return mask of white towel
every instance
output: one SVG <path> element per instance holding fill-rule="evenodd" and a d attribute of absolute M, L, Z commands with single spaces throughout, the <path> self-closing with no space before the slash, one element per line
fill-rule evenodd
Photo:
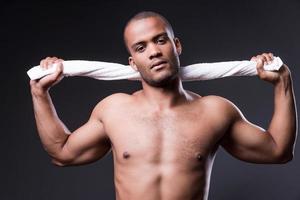
<path fill-rule="evenodd" d="M 214 79 L 231 76 L 250 76 L 257 75 L 256 64 L 258 64 L 254 61 L 228 61 L 226 62 L 202 63 L 189 65 L 185 67 L 180 67 L 180 75 L 183 81 L 206 80 Z M 115 63 L 95 61 L 71 60 L 69 61 L 63 61 L 63 67 L 64 65 L 63 74 L 65 76 L 84 76 L 93 78 L 101 80 L 118 80 L 122 79 L 137 80 L 141 79 L 139 72 L 135 71 L 128 65 L 124 65 Z M 54 72 L 56 68 L 55 63 L 51 68 L 43 69 L 39 66 L 32 67 L 27 73 L 31 80 L 35 80 L 43 77 Z M 274 57 L 272 63 L 264 66 L 264 70 L 274 71 L 279 70 L 283 63 L 279 57 Z"/>

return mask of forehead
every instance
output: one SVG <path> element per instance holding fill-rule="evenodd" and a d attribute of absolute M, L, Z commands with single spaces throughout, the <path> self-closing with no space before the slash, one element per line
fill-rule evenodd
<path fill-rule="evenodd" d="M 129 46 L 134 43 L 146 40 L 148 40 L 160 33 L 167 32 L 169 36 L 170 35 L 170 31 L 168 30 L 167 26 L 164 21 L 157 17 L 148 17 L 150 18 L 146 18 L 132 21 L 129 24 L 126 28 L 124 34 L 126 41 Z"/>

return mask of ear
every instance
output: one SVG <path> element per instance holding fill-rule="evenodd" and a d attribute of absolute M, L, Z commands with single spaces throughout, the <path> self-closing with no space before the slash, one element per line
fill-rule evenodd
<path fill-rule="evenodd" d="M 182 46 L 179 39 L 178 38 L 174 38 L 174 41 L 177 53 L 179 54 L 177 55 L 181 55 L 182 51 Z"/>
<path fill-rule="evenodd" d="M 137 67 L 131 55 L 128 59 L 129 63 L 130 66 L 136 71 L 138 71 Z"/>

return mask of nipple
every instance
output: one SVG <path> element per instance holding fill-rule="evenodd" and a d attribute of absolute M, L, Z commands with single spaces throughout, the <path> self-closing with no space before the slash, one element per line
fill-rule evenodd
<path fill-rule="evenodd" d="M 128 159 L 130 156 L 128 152 L 126 150 L 123 154 L 123 158 Z"/>
<path fill-rule="evenodd" d="M 198 161 L 202 161 L 203 160 L 203 156 L 199 153 L 198 155 L 197 153 L 197 159 Z"/>

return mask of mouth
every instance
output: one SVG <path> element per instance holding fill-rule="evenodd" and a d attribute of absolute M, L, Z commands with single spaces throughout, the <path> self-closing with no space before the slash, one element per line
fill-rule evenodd
<path fill-rule="evenodd" d="M 157 68 L 159 68 L 163 65 L 167 63 L 167 61 L 163 60 L 158 60 L 160 61 L 156 61 L 152 64 L 150 69 Z"/>

